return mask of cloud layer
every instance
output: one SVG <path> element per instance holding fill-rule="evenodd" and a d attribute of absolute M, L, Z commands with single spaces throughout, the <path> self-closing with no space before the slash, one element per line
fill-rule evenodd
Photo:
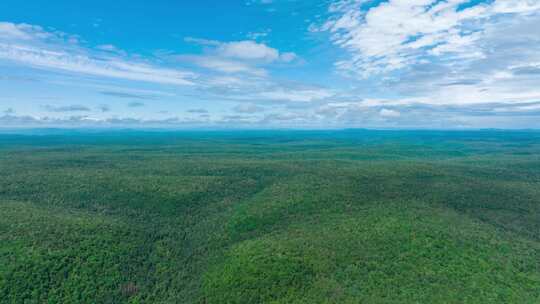
<path fill-rule="evenodd" d="M 493 2 L 482 2 L 475 4 L 469 0 L 450 0 L 446 1 L 430 0 L 391 0 L 363 10 L 364 1 L 337 1 L 328 10 L 334 16 L 319 29 L 330 32 L 334 43 L 350 53 L 350 58 L 336 63 L 339 69 L 364 77 L 405 68 L 409 66 L 426 62 L 454 62 L 460 60 L 470 60 L 483 59 L 490 55 L 483 45 L 486 30 L 498 22 L 502 18 L 520 18 L 540 12 L 540 2 L 535 0 L 497 0 Z"/>
<path fill-rule="evenodd" d="M 1 115 L 0 125 L 93 125 L 155 125 L 174 126 L 343 128 L 356 127 L 391 128 L 471 128 L 490 127 L 513 128 L 540 127 L 540 36 L 535 29 L 540 28 L 540 0 L 338 0 L 315 4 L 305 4 L 306 10 L 290 12 L 289 18 L 302 18 L 305 37 L 292 37 L 265 24 L 259 24 L 218 40 L 176 36 L 168 49 L 153 49 L 149 45 L 144 55 L 132 53 L 104 40 L 92 46 L 81 37 L 29 24 L 0 22 L 0 64 L 5 72 L 0 75 L 0 89 L 12 93 L 0 95 Z M 247 1 L 251 9 L 277 6 L 271 1 Z M 301 12 L 318 13 L 307 17 Z M 210 32 L 207 37 L 217 37 Z"/>
<path fill-rule="evenodd" d="M 40 27 L 23 24 L 0 22 L 0 60 L 5 60 L 37 68 L 49 69 L 97 76 L 176 85 L 193 85 L 192 79 L 196 78 L 196 74 L 189 72 L 174 69 L 158 67 L 158 66 L 140 61 L 126 59 L 116 55 L 106 53 L 102 54 L 94 52 L 80 46 L 76 38 L 59 32 L 48 32 Z M 113 46 L 109 46 L 108 51 Z"/>

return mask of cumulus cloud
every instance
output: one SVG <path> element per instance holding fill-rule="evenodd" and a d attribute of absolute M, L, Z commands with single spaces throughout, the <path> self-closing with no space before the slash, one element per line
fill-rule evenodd
<path fill-rule="evenodd" d="M 293 52 L 282 52 L 265 44 L 250 40 L 225 42 L 191 37 L 184 38 L 186 42 L 198 44 L 207 47 L 205 55 L 189 55 L 171 56 L 182 61 L 194 63 L 199 66 L 222 73 L 235 74 L 248 74 L 261 77 L 267 76 L 268 72 L 263 67 L 271 64 L 280 63 L 291 63 L 299 57 Z"/>
<path fill-rule="evenodd" d="M 297 58 L 296 53 L 290 52 L 280 53 L 277 49 L 270 47 L 263 43 L 259 43 L 251 40 L 247 40 L 243 41 L 238 41 L 223 43 L 219 45 L 217 52 L 220 56 L 244 60 L 256 60 L 266 62 L 273 62 L 277 61 L 290 62 Z"/>
<path fill-rule="evenodd" d="M 252 41 L 246 40 L 247 41 L 228 42 L 220 45 L 217 51 L 220 55 L 224 57 L 240 59 L 245 60 L 261 60 L 271 62 L 279 59 L 279 51 L 264 44 Z"/>

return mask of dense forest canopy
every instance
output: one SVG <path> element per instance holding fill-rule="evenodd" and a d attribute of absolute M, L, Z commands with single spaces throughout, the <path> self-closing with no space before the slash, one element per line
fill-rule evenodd
<path fill-rule="evenodd" d="M 36 133 L 0 135 L 0 303 L 495 303 L 539 303 L 540 297 L 540 133 L 530 131 L 481 131 L 471 132 L 343 130 L 339 131 L 159 132 L 89 132 L 44 130 Z"/>

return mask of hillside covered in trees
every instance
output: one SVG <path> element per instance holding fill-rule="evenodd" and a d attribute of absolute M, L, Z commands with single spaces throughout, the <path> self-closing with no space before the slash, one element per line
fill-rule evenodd
<path fill-rule="evenodd" d="M 340 131 L 158 132 L 113 131 L 100 133 L 67 131 L 0 135 L 0 303 L 540 303 L 540 133 L 523 131 L 413 132 L 348 130 Z"/>

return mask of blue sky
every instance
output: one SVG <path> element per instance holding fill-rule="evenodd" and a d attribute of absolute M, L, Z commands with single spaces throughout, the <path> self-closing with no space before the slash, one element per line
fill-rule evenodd
<path fill-rule="evenodd" d="M 0 127 L 105 127 L 238 128 L 540 128 L 540 30 L 540 0 L 351 0 L 305 1 L 283 0 L 203 1 L 47 1 L 2 0 L 0 7 Z"/>

